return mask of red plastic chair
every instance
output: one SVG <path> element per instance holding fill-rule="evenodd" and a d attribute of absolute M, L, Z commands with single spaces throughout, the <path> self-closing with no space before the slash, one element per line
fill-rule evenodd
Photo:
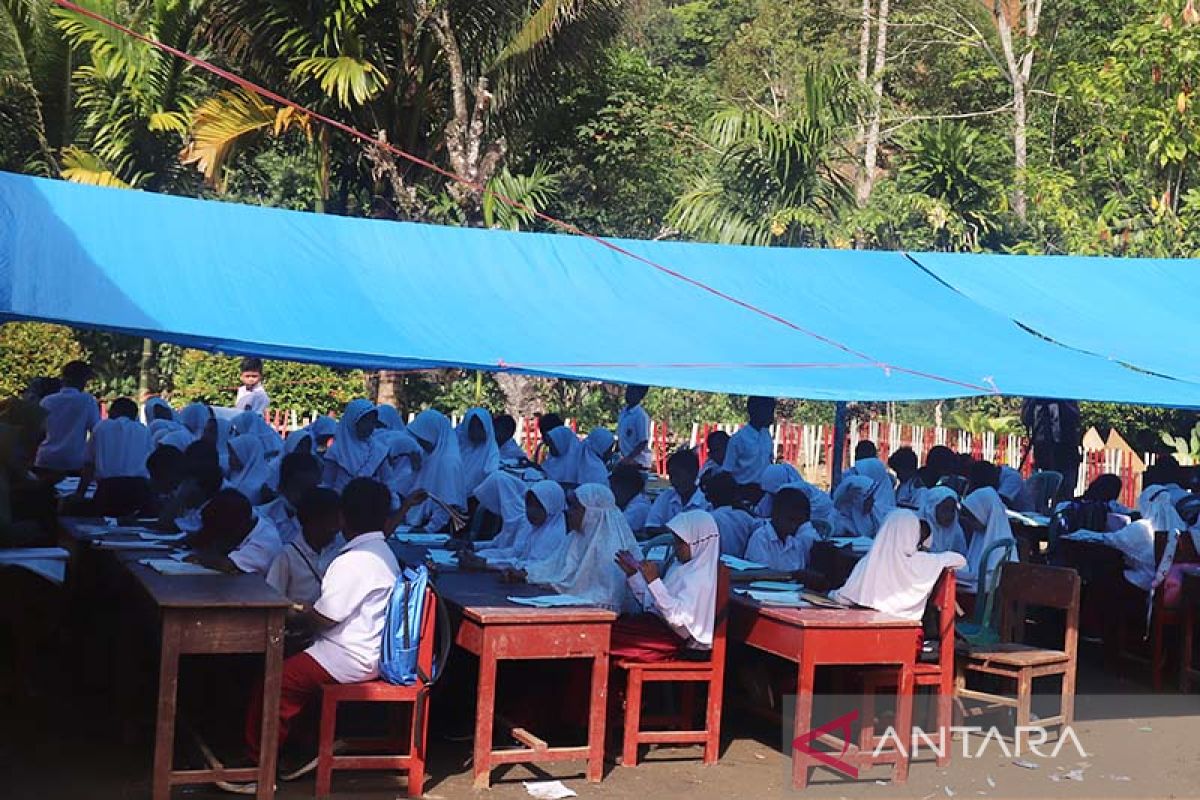
<path fill-rule="evenodd" d="M 930 737 L 937 755 L 937 765 L 942 768 L 950 762 L 950 736 L 955 688 L 955 642 L 956 586 L 954 571 L 946 569 L 942 574 L 931 595 L 931 600 L 939 615 L 940 654 L 938 664 L 916 662 L 914 669 L 914 685 L 931 687 L 935 693 L 936 709 L 936 736 Z M 864 673 L 864 723 L 861 732 L 861 750 L 873 750 L 876 744 L 874 734 L 874 697 L 882 689 L 895 689 L 896 677 L 894 670 L 873 670 Z"/>
<path fill-rule="evenodd" d="M 628 673 L 625 709 L 622 761 L 624 766 L 637 766 L 640 744 L 704 744 L 704 764 L 714 764 L 719 760 L 729 596 L 729 570 L 723 565 L 719 565 L 713 642 L 709 661 L 695 661 L 680 659 L 649 663 L 624 660 L 617 661 L 615 667 Z M 679 715 L 668 717 L 652 717 L 642 715 L 643 686 L 647 683 L 684 683 L 682 709 Z M 707 684 L 706 722 L 703 730 L 690 729 L 694 722 L 695 684 Z M 642 721 L 672 726 L 671 730 L 642 730 Z"/>
<path fill-rule="evenodd" d="M 319 735 L 316 797 L 327 798 L 331 792 L 333 770 L 385 770 L 408 771 L 408 797 L 422 797 L 425 774 L 427 721 L 429 700 L 429 686 L 419 679 L 415 684 L 403 686 L 377 680 L 353 684 L 331 684 L 323 686 Z M 347 746 L 352 752 L 336 756 L 333 751 L 338 705 L 345 702 L 412 704 L 409 733 L 406 738 L 362 739 L 346 741 Z M 421 675 L 432 675 L 436 621 L 436 597 L 431 590 L 427 595 L 423 613 L 418 663 Z M 365 754 L 364 751 L 387 751 L 387 754 Z M 396 753 L 403 747 L 407 752 Z"/>

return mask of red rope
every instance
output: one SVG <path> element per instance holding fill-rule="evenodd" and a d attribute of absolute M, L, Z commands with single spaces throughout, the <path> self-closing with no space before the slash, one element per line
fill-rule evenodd
<path fill-rule="evenodd" d="M 516 209 L 523 211 L 568 233 L 582 237 L 713 295 L 866 361 L 871 366 L 908 374 L 987 393 L 998 393 L 995 387 L 991 388 L 881 362 L 842 343 L 803 327 L 783 317 L 754 305 L 665 266 L 594 234 L 587 232 L 568 222 L 558 219 L 408 152 L 372 137 L 344 123 L 316 112 L 251 81 L 202 59 L 142 34 L 126 26 L 67 0 L 52 0 L 56 5 L 110 27 L 135 39 L 186 61 L 242 88 L 316 119 L 359 140 L 384 149 L 396 156 L 492 197 Z"/>

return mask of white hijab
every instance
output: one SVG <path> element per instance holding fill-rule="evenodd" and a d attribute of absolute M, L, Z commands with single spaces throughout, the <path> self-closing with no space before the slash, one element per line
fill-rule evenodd
<path fill-rule="evenodd" d="M 700 510 L 682 512 L 667 523 L 667 527 L 691 548 L 690 561 L 673 563 L 662 580 L 667 592 L 678 601 L 676 616 L 672 622 L 686 628 L 692 639 L 700 645 L 712 646 L 720 548 L 720 534 L 716 523 L 710 513 Z"/>
<path fill-rule="evenodd" d="M 192 403 L 180 410 L 177 415 L 176 420 L 184 425 L 194 438 L 198 439 L 203 433 L 208 422 L 212 417 L 211 409 L 203 403 Z"/>
<path fill-rule="evenodd" d="M 1161 485 L 1150 485 L 1138 496 L 1137 509 L 1143 518 L 1150 522 L 1154 531 L 1187 530 L 1187 525 L 1179 514 L 1172 499 L 1172 493 L 1169 488 Z"/>
<path fill-rule="evenodd" d="M 411 456 L 416 455 L 424 457 L 423 450 L 413 437 L 405 431 L 383 430 L 377 434 L 387 446 L 387 454 L 381 474 L 382 480 L 393 491 L 401 497 L 405 497 L 412 492 L 417 474 L 412 462 Z"/>
<path fill-rule="evenodd" d="M 763 491 L 763 495 L 754 509 L 754 514 L 762 519 L 770 518 L 773 508 L 774 496 L 783 486 L 801 481 L 802 479 L 797 469 L 789 463 L 777 463 L 769 466 L 764 470 L 758 482 Z"/>
<path fill-rule="evenodd" d="M 402 431 L 406 428 L 397 407 L 388 404 L 380 404 L 376 406 L 378 418 L 384 429 L 392 431 Z"/>
<path fill-rule="evenodd" d="M 419 413 L 406 430 L 418 440 L 432 443 L 433 451 L 425 454 L 413 488 L 422 489 L 447 504 L 460 508 L 465 507 L 467 493 L 464 487 L 463 476 L 464 471 L 457 438 L 449 420 L 445 415 L 431 408 Z"/>
<path fill-rule="evenodd" d="M 158 446 L 171 446 L 183 452 L 196 440 L 186 428 L 181 428 L 168 433 L 157 442 Z"/>
<path fill-rule="evenodd" d="M 896 507 L 896 498 L 892 477 L 887 467 L 880 459 L 872 457 L 857 461 L 850 472 L 866 477 L 873 481 L 879 487 L 875 490 L 874 499 L 874 506 L 877 511 L 876 517 L 883 518 L 889 512 Z"/>
<path fill-rule="evenodd" d="M 972 492 L 965 498 L 963 505 L 985 526 L 984 530 L 974 534 L 969 544 L 967 556 L 967 565 L 960 582 L 965 586 L 974 586 L 978 589 L 977 582 L 983 571 L 983 560 L 990 547 L 998 542 L 1014 539 L 1006 509 L 998 493 L 992 487 L 982 487 Z M 992 570 L 1000 568 L 1000 551 L 995 551 L 988 556 L 987 571 L 990 575 Z M 1009 560 L 1016 561 L 1018 557 L 1014 548 Z"/>
<path fill-rule="evenodd" d="M 335 436 L 337 431 L 337 423 L 332 417 L 325 415 L 318 415 L 307 427 L 312 434 L 314 441 L 314 454 L 320 455 L 317 451 L 319 445 L 320 439 Z"/>
<path fill-rule="evenodd" d="M 161 443 L 164 438 L 173 433 L 181 432 L 189 437 L 189 443 L 195 440 L 188 429 L 178 422 L 171 420 L 158 419 L 153 421 L 148 424 L 148 429 L 155 444 Z"/>
<path fill-rule="evenodd" d="M 532 583 L 548 584 L 560 593 L 583 597 L 602 607 L 619 612 L 636 610 L 636 603 L 627 585 L 625 576 L 613 559 L 617 552 L 626 549 L 640 559 L 641 550 L 609 488 L 596 484 L 583 484 L 576 489 L 576 498 L 585 508 L 582 531 L 567 533 L 567 544 L 547 559 L 530 564 L 527 568 L 527 578 Z"/>
<path fill-rule="evenodd" d="M 538 481 L 526 491 L 523 483 L 507 473 L 496 473 L 520 484 L 516 489 L 519 493 L 520 517 L 511 528 L 507 523 L 499 536 L 480 551 L 487 559 L 509 559 L 517 563 L 527 563 L 538 550 L 545 552 L 553 546 L 555 554 L 566 548 L 568 542 L 565 516 L 566 496 L 560 484 L 549 480 Z M 530 525 L 525 511 L 526 495 L 533 495 L 546 512 L 546 520 L 537 527 Z"/>
<path fill-rule="evenodd" d="M 316 443 L 311 431 L 307 428 L 300 428 L 289 433 L 283 444 L 283 455 L 285 456 L 297 451 L 301 443 L 307 439 L 310 443 L 309 453 L 316 455 Z"/>
<path fill-rule="evenodd" d="M 351 478 L 375 476 L 387 455 L 386 445 L 375 431 L 365 439 L 359 439 L 356 432 L 356 425 L 363 416 L 375 410 L 375 406 L 368 400 L 360 398 L 352 401 L 347 405 L 337 425 L 334 441 L 324 456 L 334 462 Z"/>
<path fill-rule="evenodd" d="M 934 554 L 921 552 L 918 548 L 920 536 L 920 520 L 911 510 L 897 508 L 887 515 L 877 534 L 869 552 L 858 562 L 844 586 L 834 592 L 840 600 L 913 621 L 921 620 L 929 596 L 944 569 L 956 569 L 965 565 L 965 559 L 957 553 Z"/>
<path fill-rule="evenodd" d="M 577 478 L 579 483 L 596 483 L 603 484 L 608 482 L 608 470 L 605 458 L 610 451 L 616 438 L 611 431 L 601 427 L 593 429 L 588 435 L 578 449 L 579 459 L 577 470 Z"/>
<path fill-rule="evenodd" d="M 553 445 L 556 454 L 548 455 L 542 465 L 543 470 L 548 478 L 564 483 L 580 483 L 578 471 L 580 456 L 579 449 L 583 446 L 574 432 L 565 426 L 560 426 L 550 431 L 546 437 Z"/>
<path fill-rule="evenodd" d="M 1008 501 L 1009 507 L 1016 511 L 1029 512 L 1034 510 L 1033 503 L 1027 490 L 1026 483 L 1020 472 L 1009 466 L 1000 466 L 998 492 L 1002 498 Z"/>
<path fill-rule="evenodd" d="M 464 474 L 464 487 L 467 493 L 472 493 L 485 478 L 499 469 L 499 454 L 494 432 L 492 416 L 487 410 L 480 408 L 471 408 L 465 415 L 456 430 L 460 455 Z M 471 443 L 468 432 L 472 419 L 479 419 L 484 429 L 484 441 L 479 444 Z"/>
<path fill-rule="evenodd" d="M 233 437 L 228 443 L 228 449 L 233 451 L 241 465 L 238 470 L 230 472 L 227 483 L 232 488 L 236 489 L 249 499 L 252 504 L 259 504 L 262 500 L 262 487 L 271 483 L 273 476 L 273 472 L 264 456 L 261 439 L 251 434 Z"/>
<path fill-rule="evenodd" d="M 880 517 L 878 509 L 873 506 L 870 512 L 865 510 L 866 502 L 877 485 L 872 479 L 863 475 L 854 474 L 843 478 L 834 493 L 832 500 L 837 516 L 834 534 L 840 536 L 873 537 L 878 529 Z"/>
<path fill-rule="evenodd" d="M 142 408 L 143 419 L 146 425 L 149 426 L 156 421 L 166 421 L 175 422 L 176 418 L 175 411 L 166 400 L 158 396 L 147 398 Z M 169 413 L 166 418 L 157 418 L 154 413 L 155 409 L 164 409 Z"/>
<path fill-rule="evenodd" d="M 924 492 L 920 513 L 921 518 L 930 526 L 931 533 L 928 551 L 934 553 L 955 552 L 965 556 L 967 552 L 965 535 L 958 517 L 958 495 L 952 488 L 944 486 L 938 486 Z M 955 501 L 955 520 L 948 526 L 940 526 L 937 520 L 936 508 L 947 500 Z"/>
<path fill-rule="evenodd" d="M 233 417 L 230 422 L 232 436 L 254 435 L 262 441 L 265 458 L 270 459 L 280 454 L 284 447 L 284 441 L 277 431 L 268 424 L 261 414 L 251 411 L 245 411 Z"/>
<path fill-rule="evenodd" d="M 527 526 L 525 503 L 526 484 L 518 478 L 506 472 L 496 471 L 484 479 L 475 489 L 473 493 L 482 508 L 501 518 L 502 525 L 499 533 L 488 543 L 487 547 L 504 548 L 510 547 L 516 540 L 521 528 Z"/>

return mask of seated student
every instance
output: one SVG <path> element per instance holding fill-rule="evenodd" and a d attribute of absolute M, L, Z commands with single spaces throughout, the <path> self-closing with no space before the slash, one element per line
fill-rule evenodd
<path fill-rule="evenodd" d="M 615 438 L 612 432 L 602 427 L 593 429 L 584 440 L 578 451 L 579 455 L 579 462 L 577 470 L 577 479 L 579 483 L 592 483 L 607 484 L 609 477 L 608 462 L 615 444 Z"/>
<path fill-rule="evenodd" d="M 480 542 L 479 547 L 509 547 L 525 525 L 527 484 L 519 478 L 505 471 L 497 471 L 488 476 L 475 490 L 469 500 L 474 500 L 477 506 L 473 515 L 469 532 L 472 540 L 490 540 Z"/>
<path fill-rule="evenodd" d="M 619 413 L 617 431 L 621 459 L 620 463 L 629 464 L 644 470 L 650 469 L 653 459 L 650 439 L 651 433 L 651 422 L 648 414 L 641 405 L 648 391 L 648 387 L 639 385 L 627 385 L 625 392 L 625 405 Z"/>
<path fill-rule="evenodd" d="M 265 575 L 283 546 L 278 533 L 269 521 L 256 515 L 248 499 L 235 489 L 226 488 L 217 492 L 201 511 L 201 529 L 189 537 L 189 544 L 196 554 L 188 558 L 209 567 L 232 573 L 257 573 Z"/>
<path fill-rule="evenodd" d="M 314 454 L 322 456 L 326 453 L 337 432 L 337 421 L 327 415 L 317 415 L 307 427 L 313 438 Z"/>
<path fill-rule="evenodd" d="M 377 678 L 387 606 L 401 569 L 383 534 L 391 506 L 391 494 L 382 483 L 359 477 L 348 482 L 341 497 L 343 531 L 347 544 L 330 564 L 322 580 L 319 599 L 294 617 L 295 624 L 315 631 L 315 641 L 307 650 L 284 660 L 279 713 L 279 740 L 266 746 L 276 746 L 286 742 L 293 722 L 320 694 L 322 684 L 363 682 Z M 246 744 L 250 755 L 256 762 L 263 745 L 261 738 L 262 693 L 259 686 L 249 706 L 245 723 Z M 284 778 L 292 779 L 315 769 L 315 759 Z"/>
<path fill-rule="evenodd" d="M 381 403 L 376 406 L 376 411 L 378 416 L 379 426 L 385 431 L 404 431 L 405 425 L 398 409 L 394 406 L 388 403 Z"/>
<path fill-rule="evenodd" d="M 263 447 L 264 459 L 271 461 L 280 456 L 285 448 L 284 440 L 278 432 L 268 424 L 262 415 L 247 411 L 237 415 L 230 420 L 230 434 L 231 438 L 243 436 L 254 436 L 260 439 Z"/>
<path fill-rule="evenodd" d="M 564 542 L 547 558 L 531 562 L 522 570 L 511 574 L 530 583 L 552 586 L 558 593 L 582 597 L 599 606 L 620 612 L 634 610 L 636 603 L 626 584 L 624 572 L 613 562 L 614 554 L 625 549 L 641 560 L 641 551 L 609 488 L 595 484 L 584 484 L 576 489 L 569 499 L 566 522 L 569 532 Z"/>
<path fill-rule="evenodd" d="M 234 438 L 227 443 L 229 469 L 226 485 L 239 491 L 246 496 L 252 505 L 260 505 L 271 497 L 270 485 L 273 480 L 272 471 L 265 457 L 261 439 L 253 435 L 242 435 Z"/>
<path fill-rule="evenodd" d="M 938 554 L 922 552 L 919 548 L 921 524 L 916 514 L 906 509 L 896 509 L 886 517 L 869 551 L 856 565 L 845 584 L 830 595 L 845 603 L 872 609 L 908 620 L 919 620 L 923 617 L 928 599 L 944 569 L 961 569 L 966 563 L 962 555 L 952 552 Z"/>
<path fill-rule="evenodd" d="M 968 550 L 964 532 L 960 523 L 958 508 L 959 503 L 957 494 L 949 487 L 940 486 L 925 490 L 920 517 L 930 527 L 930 537 L 927 549 L 932 553 L 954 552 L 966 556 Z"/>
<path fill-rule="evenodd" d="M 762 490 L 762 495 L 757 503 L 753 508 L 753 514 L 762 519 L 770 518 L 775 493 L 785 485 L 797 483 L 802 480 L 799 471 L 790 464 L 782 463 L 769 465 L 763 472 L 758 483 Z"/>
<path fill-rule="evenodd" d="M 878 459 L 878 449 L 874 442 L 868 439 L 858 440 L 855 446 L 854 453 L 854 461 L 856 465 L 860 461 L 870 459 Z"/>
<path fill-rule="evenodd" d="M 776 402 L 774 398 L 755 396 L 747 400 L 748 422 L 730 438 L 723 467 L 742 486 L 757 484 L 763 472 L 774 460 L 774 442 L 769 429 L 775 418 Z"/>
<path fill-rule="evenodd" d="M 176 423 L 175 411 L 166 400 L 158 396 L 154 396 L 145 400 L 142 409 L 143 421 L 148 428 L 159 421 Z"/>
<path fill-rule="evenodd" d="M 711 506 L 698 484 L 699 462 L 695 451 L 689 448 L 675 451 L 668 459 L 667 468 L 671 488 L 658 495 L 653 504 L 646 521 L 646 529 L 663 528 L 668 521 L 684 511 L 693 510 L 709 510 Z"/>
<path fill-rule="evenodd" d="M 500 459 L 490 412 L 482 408 L 471 408 L 466 414 L 456 430 L 460 457 L 462 461 L 464 491 L 470 495 L 486 477 L 499 469 Z"/>
<path fill-rule="evenodd" d="M 701 468 L 699 479 L 702 489 L 707 480 L 718 471 L 722 471 L 730 438 L 729 434 L 721 430 L 713 430 L 706 437 L 706 459 Z"/>
<path fill-rule="evenodd" d="M 832 499 L 837 516 L 833 528 L 835 536 L 864 537 L 873 537 L 878 529 L 881 519 L 874 503 L 874 496 L 878 485 L 868 477 L 861 475 L 848 475 L 841 480 L 834 492 Z"/>
<path fill-rule="evenodd" d="M 202 527 L 202 509 L 222 487 L 224 482 L 224 476 L 218 464 L 198 460 L 190 462 L 185 453 L 184 462 L 184 477 L 173 496 L 161 507 L 157 528 L 164 531 L 194 533 Z"/>
<path fill-rule="evenodd" d="M 16 519 L 14 506 L 14 484 L 27 469 L 23 459 L 21 440 L 24 434 L 18 426 L 3 421 L 0 425 L 0 548 L 35 546 L 50 544 L 37 521 Z"/>
<path fill-rule="evenodd" d="M 332 445 L 324 455 L 324 474 L 322 485 L 339 491 L 355 478 L 362 477 L 377 479 L 387 455 L 387 448 L 382 437 L 377 435 L 378 425 L 378 412 L 370 401 L 362 398 L 350 401 L 337 424 L 337 432 Z"/>
<path fill-rule="evenodd" d="M 268 409 L 270 402 L 269 397 L 262 383 L 263 362 L 258 358 L 248 357 L 242 359 L 240 367 L 240 380 L 241 384 L 238 388 L 235 400 L 235 407 L 242 411 L 250 411 L 260 416 Z"/>
<path fill-rule="evenodd" d="M 1013 534 L 1004 505 L 995 489 L 988 485 L 970 492 L 963 502 L 960 518 L 965 527 L 973 531 L 968 544 L 967 564 L 957 577 L 960 588 L 973 594 L 978 588 L 978 581 L 985 569 L 984 558 L 992 546 L 1001 541 L 1013 541 Z M 987 556 L 986 570 L 988 575 L 1001 564 L 1001 550 L 995 550 Z M 1009 560 L 1017 560 L 1018 556 L 1014 547 Z"/>
<path fill-rule="evenodd" d="M 150 493 L 149 503 L 142 511 L 142 515 L 157 517 L 176 492 L 186 476 L 186 461 L 183 452 L 177 448 L 169 445 L 159 445 L 146 460 L 146 467 L 149 475 Z"/>
<path fill-rule="evenodd" d="M 918 460 L 916 454 L 911 447 L 900 447 L 892 453 L 887 462 L 889 467 L 896 475 L 898 483 L 896 490 L 896 501 L 898 505 L 918 510 L 922 505 L 922 497 L 925 487 L 918 473 Z"/>
<path fill-rule="evenodd" d="M 412 494 L 423 459 L 423 449 L 407 431 L 386 431 L 381 434 L 387 445 L 387 454 L 383 468 L 380 473 L 380 480 L 394 493 L 394 498 L 404 498 Z"/>
<path fill-rule="evenodd" d="M 770 521 L 764 520 L 752 533 L 747 544 L 744 556 L 746 560 L 765 565 L 772 570 L 806 576 L 809 557 L 812 547 L 820 538 L 810 521 L 810 508 L 807 496 L 799 487 L 782 487 L 776 495 Z"/>
<path fill-rule="evenodd" d="M 1167 488 L 1173 503 L 1177 503 L 1186 497 L 1189 492 L 1181 486 L 1184 481 L 1182 469 L 1177 459 L 1172 455 L 1159 456 L 1152 468 L 1151 485 L 1160 485 Z M 1148 482 L 1144 477 L 1143 484 Z"/>
<path fill-rule="evenodd" d="M 517 568 L 550 558 L 566 544 L 566 495 L 560 484 L 549 480 L 536 482 L 525 492 L 521 519 L 507 522 L 500 534 L 490 542 L 476 548 L 476 554 L 491 566 L 500 564 Z"/>
<path fill-rule="evenodd" d="M 404 503 L 407 508 L 404 516 L 408 524 L 431 531 L 447 530 L 452 520 L 444 505 L 459 509 L 467 508 L 467 495 L 463 481 L 463 469 L 456 436 L 449 419 L 443 414 L 433 409 L 427 409 L 416 416 L 407 430 L 424 452 L 420 467 L 413 484 L 413 493 L 406 497 Z"/>
<path fill-rule="evenodd" d="M 751 513 L 738 505 L 738 486 L 730 473 L 721 471 L 713 474 L 708 481 L 706 494 L 713 507 L 710 513 L 717 526 L 720 537 L 720 550 L 722 555 L 732 555 L 740 558 L 744 556 L 748 541 L 758 521 Z"/>
<path fill-rule="evenodd" d="M 865 440 L 859 442 L 856 448 L 856 460 L 854 466 L 846 473 L 865 476 L 875 484 L 874 503 L 880 520 L 896 506 L 896 500 L 893 479 L 886 465 L 875 455 L 877 451 L 874 443 Z"/>
<path fill-rule="evenodd" d="M 542 468 L 548 479 L 568 484 L 579 484 L 580 450 L 583 446 L 574 431 L 564 426 L 560 426 L 547 433 L 544 439 L 547 454 L 542 464 Z"/>
<path fill-rule="evenodd" d="M 548 444 L 547 440 L 550 432 L 565 424 L 561 416 L 551 411 L 538 416 L 537 423 L 540 439 L 532 455 L 532 460 L 540 465 L 548 455 Z"/>
<path fill-rule="evenodd" d="M 1031 512 L 1035 510 L 1033 498 L 1024 479 L 1018 471 L 1011 467 L 1005 465 L 999 467 L 998 471 L 996 488 L 1006 506 L 1010 509 L 1020 512 Z"/>
<path fill-rule="evenodd" d="M 179 410 L 176 417 L 177 421 L 185 427 L 195 440 L 200 439 L 213 416 L 211 408 L 204 403 L 194 402 Z"/>
<path fill-rule="evenodd" d="M 944 478 L 954 473 L 957 463 L 957 457 L 951 449 L 943 445 L 935 445 L 926 454 L 922 477 L 923 482 L 928 489 L 934 487 Z"/>
<path fill-rule="evenodd" d="M 622 550 L 616 553 L 616 563 L 627 577 L 628 586 L 643 613 L 620 617 L 613 627 L 610 652 L 613 657 L 645 662 L 664 661 L 685 650 L 706 651 L 712 648 L 720 550 L 720 538 L 715 521 L 706 511 L 692 510 L 678 515 L 666 524 L 674 536 L 675 560 L 662 577 L 654 561 L 642 561 L 630 552 Z"/>
<path fill-rule="evenodd" d="M 1129 516 L 1133 511 L 1119 501 L 1123 487 L 1123 483 L 1120 477 L 1114 474 L 1102 474 L 1092 481 L 1088 486 L 1080 499 L 1084 501 L 1102 503 L 1106 505 L 1110 513 Z"/>
<path fill-rule="evenodd" d="M 501 414 L 494 418 L 493 425 L 501 463 L 520 464 L 531 461 L 529 456 L 514 439 L 517 428 L 517 422 L 511 415 Z"/>
<path fill-rule="evenodd" d="M 977 489 L 986 487 L 999 490 L 1000 471 L 995 465 L 985 460 L 971 461 L 966 473 L 968 480 L 968 493 L 973 492 Z"/>
<path fill-rule="evenodd" d="M 62 369 L 62 389 L 41 400 L 40 405 L 45 413 L 45 437 L 38 448 L 33 469 L 53 482 L 66 475 L 79 473 L 83 467 L 88 435 L 100 420 L 99 408 L 95 398 L 84 390 L 92 375 L 91 367 L 83 361 L 72 361 Z"/>
<path fill-rule="evenodd" d="M 97 423 L 85 448 L 84 465 L 76 496 L 82 501 L 94 478 L 98 485 L 92 505 L 94 512 L 100 516 L 119 517 L 137 513 L 149 504 L 150 494 L 146 462 L 155 448 L 149 430 L 137 420 L 138 407 L 130 398 L 119 398 L 111 403 L 108 418 Z"/>
<path fill-rule="evenodd" d="M 312 605 L 320 596 L 322 580 L 329 565 L 344 545 L 339 534 L 341 527 L 340 497 L 332 490 L 313 487 L 309 489 L 299 500 L 297 516 L 301 533 L 286 543 L 272 562 L 266 574 L 266 581 L 295 604 Z"/>
<path fill-rule="evenodd" d="M 609 486 L 632 531 L 636 534 L 644 530 L 651 507 L 651 503 L 645 492 L 645 473 L 633 464 L 618 464 L 613 470 L 608 480 Z"/>
<path fill-rule="evenodd" d="M 321 464 L 314 455 L 301 452 L 294 452 L 284 457 L 281 463 L 278 496 L 268 502 L 257 507 L 256 512 L 270 521 L 278 532 L 282 543 L 288 544 L 297 538 L 301 531 L 301 522 L 298 517 L 300 501 L 319 485 L 322 472 Z"/>

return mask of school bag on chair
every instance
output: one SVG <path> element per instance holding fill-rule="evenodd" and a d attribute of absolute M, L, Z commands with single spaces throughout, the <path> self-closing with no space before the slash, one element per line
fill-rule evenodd
<path fill-rule="evenodd" d="M 427 687 L 433 684 L 444 669 L 451 641 L 449 617 L 445 605 L 439 598 L 436 604 L 436 625 L 434 630 L 424 632 L 421 626 L 429 593 L 436 595 L 427 567 L 422 565 L 414 567 L 403 566 L 387 605 L 379 670 L 382 679 L 395 685 L 411 685 L 419 680 Z M 427 634 L 435 636 L 440 648 L 434 658 L 432 675 L 425 675 L 417 660 L 422 637 Z"/>

